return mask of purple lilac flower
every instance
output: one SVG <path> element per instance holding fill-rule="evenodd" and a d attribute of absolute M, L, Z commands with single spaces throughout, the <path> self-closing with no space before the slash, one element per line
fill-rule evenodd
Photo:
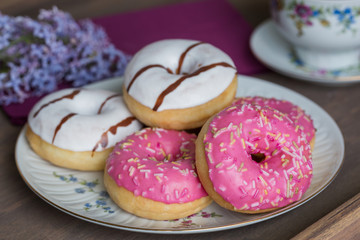
<path fill-rule="evenodd" d="M 12 32 L 13 29 L 12 29 L 10 24 L 8 24 L 10 17 L 5 15 L 1 15 L 0 13 L 0 31 L 3 33 L 0 39 L 0 49 L 2 49 L 8 46 L 9 46 L 12 36 L 13 35 Z"/>
<path fill-rule="evenodd" d="M 82 86 L 84 81 L 87 83 L 92 82 L 96 79 L 101 79 L 108 78 L 114 75 L 116 76 L 123 75 L 125 67 L 129 59 L 126 55 L 120 53 L 113 45 L 109 44 L 109 40 L 105 33 L 102 29 L 97 27 L 89 21 L 85 20 L 80 22 L 79 25 L 83 33 L 76 38 L 81 40 L 75 47 L 76 52 L 78 55 L 73 57 L 74 59 L 69 66 L 69 74 L 64 78 L 68 81 L 73 82 L 74 86 Z M 96 35 L 96 38 L 92 37 Z"/>
<path fill-rule="evenodd" d="M 77 87 L 103 79 L 122 75 L 130 57 L 118 50 L 111 44 L 104 30 L 89 20 L 84 20 L 77 22 L 70 15 L 55 7 L 50 10 L 41 10 L 36 20 L 26 17 L 11 17 L 0 13 L 0 105 L 22 102 L 30 96 L 39 95 L 56 90 L 59 83 L 67 82 Z"/>

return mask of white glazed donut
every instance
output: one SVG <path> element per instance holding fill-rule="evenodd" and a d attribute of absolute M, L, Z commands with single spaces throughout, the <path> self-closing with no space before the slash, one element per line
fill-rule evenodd
<path fill-rule="evenodd" d="M 106 159 L 116 143 L 141 128 L 142 124 L 129 112 L 120 94 L 104 90 L 86 89 L 64 89 L 48 95 L 39 101 L 33 108 L 29 114 L 28 119 L 27 137 L 32 148 L 38 155 L 55 164 L 64 167 L 81 170 L 101 170 L 104 168 Z"/>
<path fill-rule="evenodd" d="M 135 55 L 129 63 L 125 72 L 123 89 L 124 95 L 124 99 L 132 113 L 140 120 L 150 126 L 178 129 L 186 129 L 200 127 L 209 117 L 229 104 L 235 95 L 237 82 L 235 65 L 230 57 L 225 53 L 219 49 L 207 43 L 192 40 L 174 39 L 169 39 L 156 42 L 146 46 L 137 53 Z"/>

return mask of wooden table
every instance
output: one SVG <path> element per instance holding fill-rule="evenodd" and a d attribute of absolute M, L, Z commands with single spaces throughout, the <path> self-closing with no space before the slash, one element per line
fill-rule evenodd
<path fill-rule="evenodd" d="M 326 237 L 360 239 L 360 182 L 358 178 L 360 171 L 359 157 L 357 151 L 360 145 L 360 84 L 344 87 L 327 87 L 299 81 L 270 71 L 254 76 L 275 83 L 296 91 L 312 100 L 328 112 L 337 123 L 344 135 L 346 148 L 344 164 L 339 174 L 330 186 L 312 200 L 290 212 L 267 221 L 245 227 L 224 231 L 192 235 L 162 235 L 138 233 L 113 229 L 84 221 L 63 213 L 42 200 L 29 189 L 21 178 L 15 165 L 14 150 L 17 137 L 22 127 L 11 125 L 4 113 L 0 114 L 0 189 L 1 193 L 0 202 L 0 239 L 138 239 L 181 239 L 186 238 L 195 239 L 288 239 L 297 235 L 297 239 L 307 239 L 314 236 L 321 240 Z M 0 0 L 0 9 L 4 14 L 36 16 L 40 8 L 49 8 L 54 5 L 70 13 L 77 18 L 101 16 L 108 14 L 130 11 L 179 2 L 182 0 L 158 0 L 154 1 L 136 0 L 129 1 L 103 0 L 65 0 L 58 3 L 54 0 L 38 0 L 34 1 L 16 0 Z M 267 0 L 238 1 L 230 0 L 231 4 L 255 27 L 269 16 Z"/>

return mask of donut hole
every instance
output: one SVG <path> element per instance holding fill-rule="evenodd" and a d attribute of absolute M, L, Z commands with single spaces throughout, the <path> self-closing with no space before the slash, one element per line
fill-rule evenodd
<path fill-rule="evenodd" d="M 199 70 L 202 66 L 202 63 L 200 63 L 195 59 L 187 59 L 187 60 L 186 64 L 185 62 L 179 73 L 179 75 L 184 76 L 193 74 Z"/>
<path fill-rule="evenodd" d="M 251 156 L 252 160 L 258 163 L 260 163 L 265 160 L 265 156 L 266 158 L 265 154 L 261 153 L 253 153 L 255 154 L 251 154 Z"/>
<path fill-rule="evenodd" d="M 163 163 L 171 162 L 175 162 L 181 160 L 183 160 L 184 154 L 185 153 L 181 151 L 181 142 L 172 142 L 162 141 L 164 142 L 157 141 L 154 145 L 154 149 L 156 153 L 152 156 L 159 162 L 165 162 Z"/>

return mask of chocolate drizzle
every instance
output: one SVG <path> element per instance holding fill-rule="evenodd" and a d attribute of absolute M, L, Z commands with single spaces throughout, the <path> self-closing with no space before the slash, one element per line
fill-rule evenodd
<path fill-rule="evenodd" d="M 175 72 L 178 75 L 182 74 L 183 76 L 169 86 L 159 95 L 153 108 L 152 109 L 153 111 L 157 111 L 160 106 L 163 102 L 164 98 L 170 93 L 176 89 L 183 81 L 194 76 L 196 76 L 203 72 L 207 71 L 215 67 L 220 66 L 234 68 L 233 66 L 225 62 L 220 62 L 201 67 L 199 69 L 192 73 L 181 73 L 181 69 L 185 58 L 190 50 L 200 45 L 206 43 L 204 42 L 198 42 L 196 43 L 191 45 L 181 54 L 179 59 L 178 66 Z M 173 74 L 173 73 L 170 69 L 158 64 L 153 64 L 155 65 L 149 65 L 142 68 L 135 74 L 133 78 L 130 82 L 127 88 L 128 93 L 130 89 L 135 80 L 143 73 L 149 69 L 156 67 L 159 67 L 165 69 L 170 73 Z"/>
<path fill-rule="evenodd" d="M 168 73 L 173 74 L 172 70 L 163 66 L 159 64 L 155 64 L 153 65 L 149 65 L 142 68 L 136 73 L 130 82 L 127 88 L 127 91 L 128 93 L 132 85 L 136 79 L 138 77 L 143 73 L 149 69 L 156 67 L 159 67 L 164 69 L 167 70 Z M 193 48 L 199 45 L 205 43 L 203 42 L 198 42 L 188 47 L 180 56 L 178 66 L 176 70 L 176 74 L 180 74 L 182 65 L 185 58 L 188 52 Z"/>
<path fill-rule="evenodd" d="M 104 149 L 108 144 L 108 135 L 107 137 L 108 132 L 112 133 L 114 135 L 116 134 L 118 127 L 125 127 L 129 125 L 136 119 L 135 117 L 131 116 L 132 117 L 128 117 L 115 125 L 112 126 L 101 135 L 101 139 L 97 142 L 92 151 L 92 155 L 93 157 L 94 153 L 99 146 L 100 144 Z"/>
<path fill-rule="evenodd" d="M 200 68 L 196 71 L 190 74 L 183 76 L 180 78 L 175 82 L 170 85 L 161 93 L 157 99 L 155 104 L 152 110 L 157 111 L 158 107 L 159 108 L 163 101 L 166 96 L 167 95 L 176 89 L 183 81 L 187 79 L 198 75 L 203 72 L 205 72 L 209 70 L 218 66 L 228 67 L 233 68 L 233 66 L 225 62 L 218 62 L 220 63 L 215 63 L 210 65 L 204 66 Z"/>
<path fill-rule="evenodd" d="M 50 105 L 59 101 L 60 101 L 64 99 L 71 99 L 71 100 L 81 91 L 79 90 L 74 90 L 73 92 L 69 94 L 53 100 L 41 106 L 37 112 L 35 112 L 34 116 L 33 114 L 33 118 L 34 118 L 38 115 L 41 110 Z"/>
<path fill-rule="evenodd" d="M 61 129 L 62 125 L 72 117 L 76 115 L 75 113 L 71 113 L 67 115 L 60 121 L 60 122 L 57 126 L 54 133 L 52 141 L 53 144 L 55 139 L 55 138 L 59 130 Z"/>
<path fill-rule="evenodd" d="M 181 72 L 182 65 L 187 54 L 191 49 L 199 45 L 204 44 L 204 42 L 200 42 L 196 43 L 188 47 L 181 55 L 179 59 L 178 67 L 176 71 L 176 74 L 180 74 Z"/>
<path fill-rule="evenodd" d="M 165 67 L 159 64 L 155 64 L 153 65 L 149 65 L 142 68 L 136 73 L 130 82 L 127 88 L 127 92 L 129 92 L 130 89 L 135 80 L 143 73 L 149 69 L 154 68 L 161 68 L 165 69 L 168 73 L 172 74 L 173 73 L 171 69 Z"/>
<path fill-rule="evenodd" d="M 113 95 L 112 95 L 105 99 L 105 100 L 101 105 L 97 113 L 97 114 L 101 114 L 101 112 L 105 104 L 110 100 L 115 97 L 119 97 L 121 95 L 119 94 L 115 94 Z"/>

